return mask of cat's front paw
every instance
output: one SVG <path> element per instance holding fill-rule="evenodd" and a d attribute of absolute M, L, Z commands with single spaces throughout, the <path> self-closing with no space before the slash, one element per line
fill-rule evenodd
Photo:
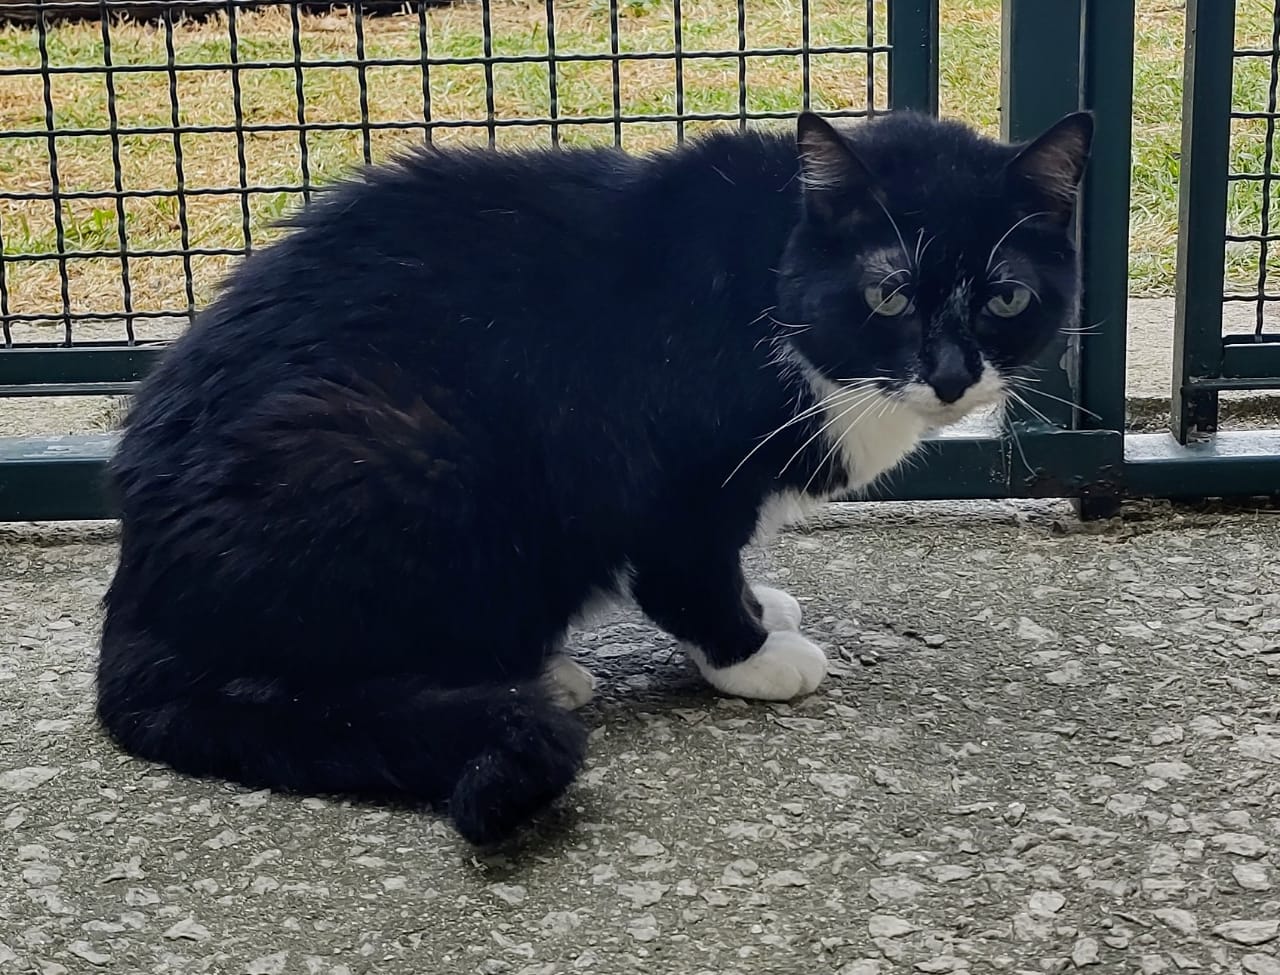
<path fill-rule="evenodd" d="M 556 653 L 547 663 L 543 676 L 544 685 L 548 690 L 554 702 L 568 710 L 575 710 L 587 704 L 593 697 L 597 681 L 592 673 L 563 653 Z"/>
<path fill-rule="evenodd" d="M 750 699 L 784 701 L 811 693 L 823 679 L 827 670 L 827 660 L 822 649 L 794 631 L 782 630 L 771 633 L 758 651 L 746 660 L 724 667 L 715 667 L 697 650 L 690 652 L 705 679 L 724 694 Z"/>
<path fill-rule="evenodd" d="M 797 600 L 785 591 L 761 585 L 751 585 L 752 592 L 762 607 L 761 622 L 765 630 L 772 632 L 788 630 L 799 631 L 802 615 L 801 606 Z"/>

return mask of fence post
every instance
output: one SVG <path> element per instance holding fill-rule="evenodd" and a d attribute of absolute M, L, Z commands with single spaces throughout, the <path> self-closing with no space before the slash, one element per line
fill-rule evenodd
<path fill-rule="evenodd" d="M 1001 134 L 1006 140 L 1021 141 L 1033 138 L 1068 113 L 1081 107 L 1081 47 L 1084 0 L 1004 0 L 1002 11 Z M 1069 429 L 1076 427 L 1075 413 L 1077 368 L 1074 342 L 1066 335 L 1057 338 L 1038 363 L 1037 388 L 1055 399 L 1037 398 L 1036 409 L 1056 426 Z"/>
<path fill-rule="evenodd" d="M 1233 53 L 1236 0 L 1189 0 L 1187 12 L 1184 69 L 1182 143 L 1179 194 L 1179 221 L 1172 396 L 1172 432 L 1180 443 L 1217 430 L 1218 392 L 1191 388 L 1194 378 L 1220 375 L 1222 364 L 1222 329 L 1226 215 L 1233 74 Z"/>
<path fill-rule="evenodd" d="M 889 64 L 889 104 L 892 109 L 913 109 L 937 116 L 939 108 L 939 31 L 938 0 L 890 0 L 888 11 L 888 31 L 891 50 Z"/>
<path fill-rule="evenodd" d="M 1081 206 L 1081 238 L 1083 269 L 1082 325 L 1091 330 L 1077 337 L 1081 428 L 1124 431 L 1126 426 L 1128 274 L 1129 254 L 1129 210 L 1131 197 L 1135 0 L 1087 0 L 1082 53 L 1083 104 L 1095 114 L 1095 138 Z M 1123 467 L 1123 437 L 1114 440 L 1114 455 L 1106 460 L 1116 473 L 1097 472 L 1098 494 L 1082 498 L 1080 510 L 1084 516 L 1102 516 L 1118 505 L 1114 492 L 1108 497 L 1104 485 L 1116 482 Z"/>

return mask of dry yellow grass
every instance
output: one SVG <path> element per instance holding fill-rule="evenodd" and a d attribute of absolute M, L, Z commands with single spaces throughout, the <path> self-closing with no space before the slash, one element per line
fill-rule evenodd
<path fill-rule="evenodd" d="M 236 138 L 228 133 L 186 133 L 180 138 L 186 187 L 298 186 L 303 180 L 299 133 L 252 132 L 244 139 L 242 184 Z M 129 250 L 178 249 L 184 236 L 193 248 L 237 248 L 244 244 L 241 194 L 188 196 L 183 214 L 174 195 L 125 200 Z M 356 59 L 355 19 L 347 12 L 302 18 L 297 53 L 286 7 L 238 15 L 236 29 L 241 62 Z M 164 25 L 115 24 L 110 31 L 114 63 L 161 67 L 115 75 L 115 107 L 122 126 L 171 126 L 172 107 Z M 369 119 L 373 125 L 424 119 L 422 71 L 415 65 L 367 68 L 364 74 Z M 240 112 L 249 125 L 297 123 L 296 76 L 291 66 L 241 69 Z M 177 71 L 176 94 L 181 125 L 232 125 L 237 117 L 231 70 Z M 355 67 L 318 66 L 302 72 L 307 123 L 359 122 L 360 78 Z M 438 120 L 484 120 L 487 111 L 486 74 L 480 65 L 437 65 L 430 68 L 431 116 Z M 492 70 L 492 99 L 499 120 L 549 115 L 549 73 L 546 63 L 496 64 Z M 557 64 L 558 109 L 561 117 L 607 117 L 613 115 L 612 70 L 607 61 Z M 792 112 L 802 104 L 802 63 L 796 56 L 748 58 L 746 111 Z M 174 137 L 167 134 L 128 134 L 121 139 L 121 185 L 127 190 L 177 187 Z M 623 115 L 669 114 L 676 110 L 673 59 L 621 62 L 619 106 Z M 739 112 L 737 58 L 686 60 L 682 65 L 685 111 L 697 113 Z M 109 128 L 107 88 L 103 74 L 55 74 L 51 90 L 58 128 Z M 823 108 L 863 107 L 868 96 L 866 55 L 814 55 L 810 75 L 813 104 Z M 58 138 L 59 178 L 63 190 L 99 191 L 113 188 L 112 144 L 103 135 Z M 597 0 L 559 0 L 554 8 L 557 53 L 606 54 L 610 51 L 609 9 Z M 490 6 L 494 53 L 546 56 L 545 6 L 497 0 Z M 461 3 L 426 12 L 426 32 L 432 56 L 473 57 L 483 54 L 480 5 Z M 185 308 L 184 260 L 176 257 L 134 257 L 129 264 L 134 308 Z M 6 253 L 51 253 L 57 248 L 53 209 L 49 202 L 9 201 L 0 206 Z M 683 5 L 683 45 L 686 50 L 735 50 L 739 44 L 736 9 L 717 0 L 693 0 Z M 64 235 L 76 250 L 119 249 L 115 203 L 106 197 L 63 202 Z M 70 305 L 75 312 L 118 308 L 123 302 L 118 261 L 105 258 L 70 261 Z M 622 52 L 672 51 L 674 26 L 670 4 L 622 3 L 618 44 Z M 17 314 L 57 311 L 60 289 L 58 262 L 10 262 L 10 311 Z M 802 40 L 801 5 L 785 0 L 749 3 L 746 28 L 748 46 L 799 47 Z M 418 60 L 420 51 L 417 13 L 363 20 L 365 59 Z M 362 159 L 364 132 L 323 131 L 306 133 L 309 177 L 323 183 Z M 6 189 L 45 191 L 50 183 L 46 138 L 8 140 L 0 167 Z M 178 65 L 227 61 L 229 53 L 227 20 L 176 24 L 172 37 Z M 43 131 L 45 123 L 41 79 L 7 79 L 0 91 L 0 128 Z M 866 18 L 849 18 L 842 0 L 813 0 L 810 44 L 847 46 L 866 43 Z M 53 65 L 98 65 L 104 55 L 98 26 L 61 25 L 48 32 Z M 255 244 L 271 236 L 270 222 L 299 200 L 295 192 L 250 192 L 243 200 Z M 0 31 L 0 65 L 40 63 L 34 31 Z M 628 123 L 623 128 L 624 147 L 640 151 L 672 143 L 676 129 L 671 123 Z M 196 304 L 205 300 L 233 257 L 201 256 L 190 259 Z M 367 136 L 374 159 L 422 139 L 421 130 L 373 130 Z M 547 125 L 497 128 L 498 145 L 546 144 L 551 137 Z M 562 143 L 612 142 L 613 124 L 561 125 Z M 437 129 L 436 142 L 486 142 L 485 127 Z M 876 55 L 877 104 L 886 101 L 884 55 Z M 47 331 L 48 326 L 15 326 L 15 331 Z M 704 131 L 708 124 L 690 123 L 685 133 Z M 884 42 L 883 10 L 875 27 Z"/>

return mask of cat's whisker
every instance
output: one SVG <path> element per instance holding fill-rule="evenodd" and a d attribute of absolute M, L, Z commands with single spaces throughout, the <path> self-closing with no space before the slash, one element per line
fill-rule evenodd
<path fill-rule="evenodd" d="M 1038 217 L 1050 215 L 1048 211 L 1038 211 L 1027 215 L 1014 223 L 1002 236 L 991 250 L 987 264 L 987 272 L 990 273 L 992 264 L 999 249 L 1011 235 L 1022 225 Z"/>
<path fill-rule="evenodd" d="M 763 437 L 759 443 L 749 451 L 730 473 L 721 484 L 722 489 L 731 480 L 754 455 L 776 436 L 795 424 L 819 413 L 830 406 L 842 406 L 845 397 L 852 398 L 854 394 L 864 392 L 864 387 L 854 387 L 850 389 L 841 388 L 834 391 L 791 418 Z"/>
<path fill-rule="evenodd" d="M 879 390 L 862 390 L 863 396 L 850 404 L 841 404 L 844 409 L 835 416 L 829 419 L 803 443 L 791 456 L 779 471 L 777 475 L 779 478 L 803 452 L 808 448 L 810 444 L 851 412 L 875 399 L 879 394 Z M 837 443 L 841 437 L 836 437 Z"/>
<path fill-rule="evenodd" d="M 760 314 L 748 324 L 755 325 L 762 321 L 766 318 L 771 317 L 770 313 L 775 310 L 777 306 L 769 306 L 762 310 Z"/>
<path fill-rule="evenodd" d="M 910 275 L 911 272 L 909 268 L 900 268 L 891 271 L 883 277 L 877 286 L 877 288 L 881 288 L 892 278 L 900 274 L 906 274 Z"/>
<path fill-rule="evenodd" d="M 1013 278 L 1001 278 L 995 283 L 1016 285 L 1026 288 L 1035 298 L 1038 302 L 1043 303 L 1038 291 L 1027 283 L 1019 279 Z"/>
<path fill-rule="evenodd" d="M 937 234 L 930 236 L 916 256 L 915 266 L 918 268 L 920 264 L 932 243 L 937 239 Z"/>
<path fill-rule="evenodd" d="M 1009 264 L 1008 260 L 1003 260 L 988 270 L 989 280 L 995 279 L 1002 269 L 1008 266 Z"/>
<path fill-rule="evenodd" d="M 861 422 L 865 422 L 870 414 L 870 410 L 860 414 L 847 424 L 843 431 L 832 439 L 832 445 L 826 452 L 812 471 L 804 486 L 803 491 L 807 493 L 818 475 L 823 471 L 830 460 L 840 448 L 844 438 Z M 883 416 L 892 403 L 891 399 L 884 397 L 877 414 L 877 419 Z"/>
<path fill-rule="evenodd" d="M 867 317 L 862 324 L 864 326 L 874 318 L 880 309 L 906 288 L 909 282 L 904 282 L 888 295 L 884 296 L 881 301 L 872 311 Z"/>
<path fill-rule="evenodd" d="M 1100 333 L 1105 322 L 1099 321 L 1086 326 L 1072 327 L 1066 327 L 1059 329 L 1060 333 L 1070 335 L 1088 335 Z"/>
<path fill-rule="evenodd" d="M 911 256 L 905 244 L 905 240 L 897 223 L 888 209 L 874 192 L 871 196 L 885 215 L 893 229 L 897 238 L 904 257 L 911 261 Z"/>
<path fill-rule="evenodd" d="M 1008 392 L 1009 397 L 1025 409 L 1042 422 L 1051 426 L 1055 425 L 1045 414 L 1032 405 L 1022 396 L 1016 390 L 1010 389 Z"/>
<path fill-rule="evenodd" d="M 771 315 L 766 312 L 767 316 L 772 323 L 784 328 L 793 329 L 807 329 L 813 327 L 812 323 L 795 324 L 782 321 Z"/>
<path fill-rule="evenodd" d="M 1079 404 L 1046 392 L 1040 389 L 1036 389 L 1029 387 L 1019 387 L 1026 392 L 1035 394 L 1045 398 L 1074 408 L 1094 419 L 1100 420 L 1103 418 L 1098 414 L 1088 409 Z"/>
<path fill-rule="evenodd" d="M 1007 432 L 1015 445 L 1017 450 L 1024 465 L 1029 472 L 1035 470 L 1030 463 L 1014 425 L 1009 421 L 1007 408 L 1006 407 L 1004 428 Z"/>

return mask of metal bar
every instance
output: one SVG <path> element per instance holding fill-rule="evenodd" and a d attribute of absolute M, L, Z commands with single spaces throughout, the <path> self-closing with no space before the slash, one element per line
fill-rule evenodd
<path fill-rule="evenodd" d="M 1219 433 L 1185 445 L 1168 434 L 1133 435 L 1127 438 L 1125 446 L 1125 473 L 1127 494 L 1137 497 L 1188 498 L 1262 496 L 1280 496 L 1280 430 Z"/>
<path fill-rule="evenodd" d="M 1192 386 L 1219 381 L 1228 383 L 1241 380 L 1254 381 L 1254 385 L 1247 388 L 1280 388 L 1280 341 L 1254 342 L 1249 335 L 1250 341 L 1224 344 L 1222 351 L 1221 379 L 1191 380 Z M 1237 386 L 1220 386 L 1217 388 L 1245 388 Z"/>
<path fill-rule="evenodd" d="M 738 57 L 737 49 L 662 50 L 625 52 L 565 52 L 557 54 L 557 63 L 593 63 L 674 60 L 678 54 L 683 59 L 730 59 Z M 418 67 L 422 62 L 420 58 L 394 57 L 361 60 L 349 57 L 325 58 L 241 60 L 237 66 L 243 71 L 254 71 L 357 67 L 362 64 L 383 67 Z M 69 75 L 168 73 L 168 64 L 134 63 L 109 66 L 88 64 L 74 65 L 50 65 L 47 70 L 27 67 L 0 67 L 0 78 Z M 893 49 L 887 44 L 821 45 L 805 46 L 803 39 L 800 47 L 786 46 L 751 48 L 742 53 L 752 57 L 834 54 L 888 54 Z M 546 54 L 493 54 L 485 56 L 431 56 L 426 61 L 431 66 L 470 66 L 532 64 L 546 64 Z M 233 66 L 230 61 L 183 62 L 172 67 L 178 75 L 189 72 L 229 72 Z M 25 133 L 21 130 L 8 134 L 43 138 L 47 130 L 37 129 Z M 73 133 L 59 131 L 55 134 L 81 134 L 78 130 Z"/>
<path fill-rule="evenodd" d="M 1084 106 L 1094 113 L 1095 138 L 1081 206 L 1081 230 L 1084 288 L 1081 321 L 1095 331 L 1080 338 L 1079 349 L 1081 403 L 1085 409 L 1079 419 L 1080 427 L 1123 431 L 1126 417 L 1126 349 L 1128 294 L 1128 251 L 1131 172 L 1133 71 L 1135 0 L 1088 0 L 1086 6 L 1083 68 Z"/>
<path fill-rule="evenodd" d="M 25 384 L 58 384 L 69 385 L 136 382 L 144 377 L 154 366 L 167 347 L 162 344 L 148 345 L 87 347 L 82 344 L 74 347 L 58 346 L 19 347 L 0 351 L 0 385 L 10 386 Z"/>
<path fill-rule="evenodd" d="M 1010 497 L 1064 498 L 1104 496 L 1187 498 L 1280 495 L 1280 431 L 1222 433 L 1185 447 L 1168 434 L 1131 435 L 1124 440 L 1124 466 L 1108 470 L 1102 465 L 1122 435 L 1113 431 L 1068 431 L 1049 428 L 1023 434 L 1023 448 L 1039 470 L 1034 477 L 1019 476 L 1012 462 L 1010 441 L 999 437 L 940 437 L 925 451 L 925 462 L 862 498 L 866 500 L 917 500 L 1000 499 Z M 36 439 L 0 439 L 0 521 L 104 519 L 115 516 L 103 489 L 102 471 L 117 438 L 112 434 Z M 1092 473 L 1086 477 L 1077 476 L 1076 467 Z"/>
<path fill-rule="evenodd" d="M 1258 300 L 1255 307 L 1256 334 L 1262 335 L 1265 323 L 1265 295 L 1267 291 L 1268 255 L 1271 236 L 1271 217 L 1272 185 L 1275 178 L 1272 167 L 1275 153 L 1277 90 L 1280 79 L 1280 5 L 1273 8 L 1273 20 L 1271 40 L 1272 55 L 1269 61 L 1269 79 L 1262 168 L 1259 247 L 1257 286 Z"/>
<path fill-rule="evenodd" d="M 1002 13 L 1001 128 L 1003 137 L 1016 142 L 1034 138 L 1065 115 L 1081 107 L 1081 66 L 1085 0 L 1004 0 Z M 1075 428 L 1077 419 L 1073 404 L 1078 402 L 1078 336 L 1064 334 L 1057 337 L 1036 364 L 1039 390 L 1048 395 L 1037 399 L 1034 405 L 1050 420 L 1062 428 Z"/>
<path fill-rule="evenodd" d="M 1078 428 L 1124 432 L 1126 423 L 1128 273 L 1132 135 L 1134 31 L 1134 0 L 1085 0 L 1081 58 L 1082 104 L 1094 114 L 1095 132 L 1091 158 L 1078 211 L 1082 267 L 1081 321 L 1089 330 L 1070 337 L 1068 347 L 1074 349 L 1075 383 L 1080 408 L 1074 420 Z M 1077 508 L 1082 518 L 1113 516 L 1119 504 L 1118 492 L 1109 498 L 1097 491 Z M 1101 485 L 1115 482 L 1110 473 L 1122 465 L 1123 436 L 1113 440 L 1096 476 Z"/>
<path fill-rule="evenodd" d="M 895 109 L 911 109 L 937 116 L 939 109 L 939 0 L 890 0 L 888 11 L 888 29 L 890 45 L 888 91 L 890 108 Z"/>
<path fill-rule="evenodd" d="M 1233 70 L 1233 52 L 1236 0 L 1188 0 L 1185 46 L 1181 167 L 1179 190 L 1179 224 L 1171 420 L 1174 435 L 1181 444 L 1217 429 L 1218 399 L 1215 391 L 1194 389 L 1194 380 L 1219 376 L 1222 368 L 1222 289 L 1225 265 L 1224 235 L 1226 226 L 1227 186 Z"/>
<path fill-rule="evenodd" d="M 120 253 L 119 261 L 121 290 L 127 339 L 131 345 L 135 340 L 134 321 L 130 316 L 134 309 L 128 247 L 128 234 L 123 196 L 123 185 L 122 146 L 117 133 L 110 138 L 113 176 L 113 186 L 116 193 L 115 203 L 117 242 Z M 119 124 L 115 79 L 112 74 L 105 77 L 109 126 L 113 129 L 118 128 Z M 111 22 L 104 5 L 100 22 L 100 34 L 102 42 L 104 64 L 111 65 L 113 61 L 111 42 Z"/>
<path fill-rule="evenodd" d="M 105 466 L 115 442 L 114 436 L 104 434 L 93 436 L 61 437 L 36 439 L 0 439 L 0 522 L 62 520 L 93 520 L 115 517 L 105 490 Z"/>

